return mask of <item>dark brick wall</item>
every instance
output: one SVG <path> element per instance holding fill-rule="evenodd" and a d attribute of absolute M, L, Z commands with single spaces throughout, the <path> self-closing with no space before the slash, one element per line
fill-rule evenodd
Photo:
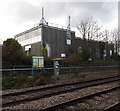
<path fill-rule="evenodd" d="M 31 45 L 31 49 L 29 49 L 29 55 L 41 56 L 42 54 L 42 43 L 41 42 L 38 42 L 34 43 L 29 45 Z M 25 51 L 25 46 L 23 48 Z M 27 55 L 27 52 L 26 53 Z"/>
<path fill-rule="evenodd" d="M 74 38 L 72 39 L 73 43 L 72 48 L 73 49 L 73 53 L 78 53 L 78 49 L 80 46 L 83 51 L 84 48 L 89 49 L 87 50 L 91 52 L 91 55 L 92 59 L 101 59 L 101 56 L 104 56 L 102 55 L 101 54 L 101 47 L 100 42 L 106 51 L 106 57 L 110 57 L 110 49 L 114 54 L 114 45 L 109 43 L 102 42 L 96 41 L 90 41 L 84 40 L 80 38 Z"/>
<path fill-rule="evenodd" d="M 44 45 L 49 44 L 50 44 L 51 52 L 51 56 L 60 56 L 61 52 L 62 53 L 68 54 L 69 52 L 69 48 L 72 46 L 67 45 L 66 40 L 66 32 L 67 30 L 56 28 L 48 26 L 49 27 L 43 27 L 43 43 Z M 71 32 L 73 33 L 72 36 L 75 36 L 75 33 Z"/>
<path fill-rule="evenodd" d="M 93 41 L 89 41 L 78 38 L 75 38 L 75 32 L 73 31 L 71 31 L 71 45 L 67 45 L 66 38 L 66 34 L 67 30 L 65 29 L 58 28 L 49 26 L 42 26 L 39 28 L 42 28 L 41 37 L 42 37 L 42 41 L 40 42 L 35 43 L 31 44 L 31 48 L 29 52 L 29 54 L 33 55 L 37 55 L 38 56 L 42 55 L 42 47 L 46 47 L 47 45 L 49 46 L 51 51 L 50 52 L 50 56 L 59 56 L 59 58 L 61 54 L 64 53 L 66 54 L 66 56 L 72 53 L 78 53 L 78 49 L 80 46 L 82 50 L 83 49 L 87 48 L 91 53 L 92 60 L 93 59 L 100 59 L 101 57 L 100 53 L 101 49 L 100 43 L 101 44 L 102 44 L 106 50 L 107 51 L 107 55 L 105 56 L 109 57 L 110 55 L 110 51 L 111 49 L 114 53 L 114 49 L 113 44 L 104 43 L 104 42 Z"/>

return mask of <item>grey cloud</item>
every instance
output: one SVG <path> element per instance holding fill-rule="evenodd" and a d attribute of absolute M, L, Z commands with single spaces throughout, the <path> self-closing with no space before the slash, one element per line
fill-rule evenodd
<path fill-rule="evenodd" d="M 56 19 L 61 17 L 68 17 L 66 16 L 70 15 L 72 19 L 71 19 L 72 24 L 76 24 L 82 19 L 87 18 L 85 17 L 90 17 L 92 16 L 96 18 L 96 17 L 101 19 L 104 23 L 107 23 L 111 21 L 112 18 L 113 20 L 113 11 L 116 4 L 113 3 L 113 9 L 109 10 L 106 9 L 102 7 L 104 3 L 100 2 L 47 2 L 49 3 L 45 3 L 44 8 L 45 12 L 45 16 L 46 20 L 49 20 L 51 18 L 56 18 Z M 39 22 L 41 18 L 41 9 L 42 5 L 39 5 L 39 7 L 33 5 L 26 2 L 21 2 L 23 3 L 18 3 L 14 4 L 14 6 L 16 9 L 16 23 L 17 21 L 19 25 L 20 24 L 24 22 L 31 21 Z"/>
<path fill-rule="evenodd" d="M 102 7 L 104 3 L 98 2 L 89 2 L 85 3 L 72 3 L 68 5 L 73 7 L 70 8 L 75 7 L 77 7 L 78 15 L 75 15 L 75 16 L 74 20 L 75 18 L 78 22 L 80 19 L 80 18 L 84 18 L 93 16 L 94 17 L 100 18 L 102 21 L 106 23 L 106 22 L 110 22 L 113 16 L 112 17 L 112 13 L 113 15 L 112 10 L 114 10 L 116 5 L 113 3 L 111 4 L 113 4 L 113 8 L 111 10 L 107 10 Z M 85 9 L 85 12 L 83 13 L 79 13 L 79 9 L 81 12 L 81 8 L 84 12 Z M 73 15 L 74 18 L 74 13 L 72 13 Z"/>
<path fill-rule="evenodd" d="M 93 16 L 94 19 L 94 17 L 96 18 L 100 18 L 103 23 L 107 23 L 111 22 L 111 20 L 115 17 L 113 16 L 114 14 L 113 10 L 116 8 L 117 10 L 116 6 L 118 6 L 114 3 L 109 3 L 107 4 L 112 4 L 112 5 L 111 9 L 107 10 L 109 9 L 103 8 L 104 3 L 102 2 L 69 2 L 67 3 L 52 3 L 52 4 L 50 7 L 48 3 L 48 8 L 46 8 L 47 11 L 45 12 L 50 14 L 49 15 L 48 18 L 57 17 L 55 18 L 62 16 L 67 16 L 68 14 L 71 15 L 72 20 L 73 24 L 78 23 L 81 19 L 85 19 L 84 18 Z M 50 11 L 51 13 L 49 13 Z"/>
<path fill-rule="evenodd" d="M 17 1 L 15 4 L 14 2 L 11 6 L 11 11 L 16 11 L 12 14 L 15 14 L 12 16 L 14 16 L 16 21 L 14 21 L 18 24 L 19 24 L 29 21 L 34 21 L 39 20 L 39 19 L 41 15 L 41 7 L 36 7 L 31 4 L 30 4 L 26 2 L 20 2 L 18 3 Z"/>

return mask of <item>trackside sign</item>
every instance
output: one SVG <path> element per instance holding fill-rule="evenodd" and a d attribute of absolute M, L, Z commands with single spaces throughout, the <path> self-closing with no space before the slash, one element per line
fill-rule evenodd
<path fill-rule="evenodd" d="M 42 56 L 32 56 L 32 66 L 33 68 L 37 68 L 44 67 L 44 57 Z"/>

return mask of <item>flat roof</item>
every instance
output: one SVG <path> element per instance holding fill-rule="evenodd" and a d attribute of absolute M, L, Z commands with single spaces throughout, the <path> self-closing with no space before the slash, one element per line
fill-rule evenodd
<path fill-rule="evenodd" d="M 16 37 L 27 33 L 31 31 L 33 31 L 42 27 L 40 26 L 42 25 L 38 26 L 32 28 L 20 33 L 15 35 L 14 37 Z"/>
<path fill-rule="evenodd" d="M 41 28 L 42 26 L 55 29 L 60 30 L 68 31 L 67 30 L 67 29 L 56 27 L 48 25 L 41 25 L 43 24 L 39 25 L 30 29 L 27 30 L 18 34 L 17 34 L 14 36 L 15 38 L 22 35 L 35 30 Z M 70 32 L 74 32 L 76 31 L 72 31 Z"/>

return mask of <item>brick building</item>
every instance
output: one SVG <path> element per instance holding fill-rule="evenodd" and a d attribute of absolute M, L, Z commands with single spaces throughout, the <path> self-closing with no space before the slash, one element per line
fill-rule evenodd
<path fill-rule="evenodd" d="M 66 54 L 66 56 L 69 52 L 69 49 L 73 43 L 72 44 L 71 38 L 74 38 L 75 36 L 75 32 L 73 31 L 69 31 L 66 29 L 55 27 L 47 25 L 40 24 L 40 25 L 23 32 L 16 35 L 15 34 L 15 39 L 22 45 L 24 50 L 27 54 L 28 55 L 36 55 L 38 56 L 43 55 L 43 51 L 41 50 L 46 49 L 46 56 L 49 57 L 56 56 L 60 56 L 62 54 Z"/>

